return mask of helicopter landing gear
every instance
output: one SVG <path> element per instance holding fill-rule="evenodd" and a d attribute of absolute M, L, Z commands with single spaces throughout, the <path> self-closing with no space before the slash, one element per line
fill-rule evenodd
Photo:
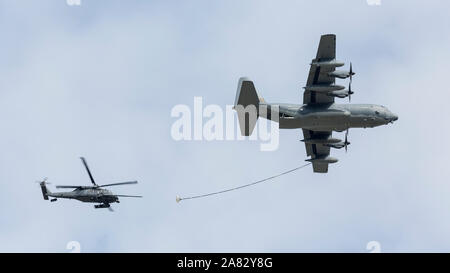
<path fill-rule="evenodd" d="M 95 209 L 100 208 L 109 208 L 110 206 L 110 204 L 104 203 L 105 204 L 94 205 L 94 208 L 97 208 Z"/>

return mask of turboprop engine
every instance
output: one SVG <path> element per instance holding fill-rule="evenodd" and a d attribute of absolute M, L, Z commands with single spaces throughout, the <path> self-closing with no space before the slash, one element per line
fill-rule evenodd
<path fill-rule="evenodd" d="M 334 59 L 330 60 L 324 60 L 318 61 L 314 61 L 309 65 L 313 65 L 321 67 L 338 67 L 343 66 L 346 64 L 343 62 L 341 62 Z"/>
<path fill-rule="evenodd" d="M 342 142 L 342 140 L 335 138 L 310 138 L 308 139 L 304 139 L 300 141 L 307 143 L 308 144 L 334 144 Z"/>
<path fill-rule="evenodd" d="M 355 74 L 352 69 L 352 63 L 350 63 L 350 70 L 348 71 L 336 70 L 328 73 L 329 76 L 332 77 L 336 78 L 345 79 L 349 77 L 351 81 L 352 76 L 355 75 Z"/>
<path fill-rule="evenodd" d="M 324 156 L 322 157 L 318 157 L 304 160 L 306 161 L 314 163 L 325 163 L 329 164 L 338 162 L 338 159 L 330 156 Z"/>
<path fill-rule="evenodd" d="M 327 93 L 327 96 L 330 96 L 342 98 L 348 97 L 350 94 L 349 90 L 340 90 L 338 91 L 334 91 Z"/>
<path fill-rule="evenodd" d="M 345 86 L 333 84 L 315 84 L 317 85 L 313 85 L 305 86 L 304 89 L 306 90 L 325 93 L 335 91 L 341 90 L 345 88 Z"/>

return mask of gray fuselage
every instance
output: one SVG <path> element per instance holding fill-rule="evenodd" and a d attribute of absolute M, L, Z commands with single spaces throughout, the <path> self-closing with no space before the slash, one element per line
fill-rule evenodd
<path fill-rule="evenodd" d="M 300 128 L 317 131 L 343 131 L 349 128 L 370 128 L 391 123 L 399 118 L 385 107 L 380 105 L 366 104 L 338 104 L 334 103 L 328 104 L 310 105 L 306 105 L 278 103 L 269 103 L 271 104 L 260 103 L 260 108 L 266 106 L 268 110 L 273 112 L 267 117 L 261 114 L 261 117 L 270 119 L 276 122 L 275 115 L 278 110 L 279 124 L 280 129 L 291 129 Z"/>
<path fill-rule="evenodd" d="M 112 192 L 106 189 L 96 188 L 89 188 L 85 189 L 81 188 L 82 189 L 76 189 L 70 192 L 62 192 L 54 193 L 52 192 L 47 194 L 48 196 L 56 198 L 60 198 L 75 199 L 83 202 L 96 203 L 110 203 L 119 202 L 118 196 L 114 196 Z"/>

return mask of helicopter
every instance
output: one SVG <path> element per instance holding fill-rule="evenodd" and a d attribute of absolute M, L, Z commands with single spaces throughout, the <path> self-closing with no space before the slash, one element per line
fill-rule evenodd
<path fill-rule="evenodd" d="M 113 211 L 110 204 L 113 203 L 120 203 L 119 197 L 125 197 L 142 198 L 142 196 L 130 195 L 120 195 L 114 194 L 109 190 L 104 188 L 106 187 L 122 185 L 137 184 L 137 181 L 131 181 L 108 184 L 98 185 L 95 181 L 84 157 L 80 157 L 82 162 L 85 167 L 93 186 L 83 186 L 61 185 L 57 185 L 56 188 L 61 189 L 74 189 L 73 191 L 67 192 L 52 192 L 48 189 L 46 185 L 51 183 L 47 183 L 47 178 L 45 178 L 41 181 L 37 181 L 40 184 L 44 200 L 49 200 L 49 197 L 51 197 L 50 201 L 53 202 L 57 201 L 58 198 L 73 199 L 78 200 L 82 202 L 95 203 L 99 203 L 95 205 L 94 204 L 94 208 L 107 208 L 111 211 Z"/>

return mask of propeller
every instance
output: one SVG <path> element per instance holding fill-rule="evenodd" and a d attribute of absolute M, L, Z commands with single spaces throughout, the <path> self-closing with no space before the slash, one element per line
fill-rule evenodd
<path fill-rule="evenodd" d="M 355 93 L 351 91 L 352 76 L 355 75 L 355 74 L 352 69 L 352 64 L 350 61 L 350 67 L 349 76 L 350 80 L 349 83 L 349 87 L 348 92 L 349 102 L 351 102 L 351 95 Z"/>
<path fill-rule="evenodd" d="M 347 151 L 347 146 L 351 143 L 349 142 L 348 141 L 348 137 L 349 129 L 347 129 L 345 136 L 344 146 L 345 148 L 346 153 Z"/>
<path fill-rule="evenodd" d="M 348 94 L 349 102 L 351 102 L 351 95 L 355 93 L 351 90 L 351 80 L 349 83 Z"/>
<path fill-rule="evenodd" d="M 355 75 L 355 74 L 352 69 L 352 64 L 350 61 L 350 72 L 349 70 L 350 83 L 352 80 L 352 76 Z"/>

